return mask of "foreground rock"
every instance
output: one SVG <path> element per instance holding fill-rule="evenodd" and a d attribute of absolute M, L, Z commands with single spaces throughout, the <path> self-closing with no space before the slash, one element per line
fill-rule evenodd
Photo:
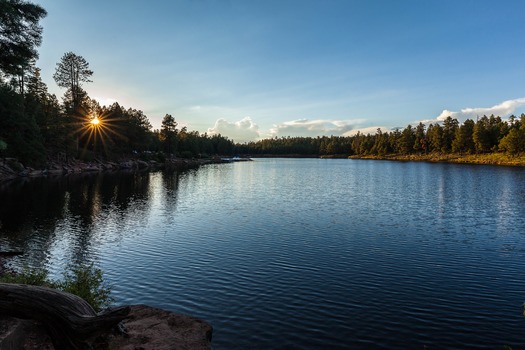
<path fill-rule="evenodd" d="M 124 323 L 128 336 L 116 335 L 111 335 L 109 339 L 109 347 L 122 350 L 133 350 L 137 349 L 148 350 L 185 350 L 183 349 L 200 350 L 211 349 L 212 327 L 207 323 L 201 320 L 188 316 L 174 313 L 159 309 L 152 308 L 144 305 L 136 305 L 131 307 L 130 317 Z"/>
<path fill-rule="evenodd" d="M 211 349 L 212 327 L 204 321 L 192 317 L 142 305 L 135 305 L 130 307 L 130 312 L 123 324 L 127 334 L 123 334 L 114 330 L 109 330 L 92 345 L 94 349 L 137 350 L 204 350 Z M 0 350 L 34 350 L 41 349 L 54 350 L 53 345 L 43 326 L 35 321 L 27 320 L 22 320 L 0 316 Z"/>

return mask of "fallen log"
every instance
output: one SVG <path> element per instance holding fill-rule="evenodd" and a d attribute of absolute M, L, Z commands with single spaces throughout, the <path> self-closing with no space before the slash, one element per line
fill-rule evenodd
<path fill-rule="evenodd" d="M 23 319 L 32 319 L 41 322 L 47 329 L 56 350 L 82 350 L 90 348 L 88 340 L 116 325 L 128 315 L 130 307 L 120 307 L 97 314 L 87 302 L 78 296 L 50 288 L 17 284 L 0 283 L 0 314 Z"/>

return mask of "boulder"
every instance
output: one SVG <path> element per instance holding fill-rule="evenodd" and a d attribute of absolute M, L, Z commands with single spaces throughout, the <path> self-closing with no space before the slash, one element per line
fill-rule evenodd
<path fill-rule="evenodd" d="M 110 348 L 122 350 L 133 350 L 137 349 L 148 350 L 206 350 L 211 349 L 212 327 L 206 322 L 196 318 L 142 305 L 133 305 L 131 309 L 129 316 L 124 322 L 124 326 L 128 336 L 116 335 L 111 335 L 108 342 Z"/>
<path fill-rule="evenodd" d="M 133 169 L 135 164 L 130 160 L 126 161 L 124 161 L 120 162 L 120 169 Z"/>
<path fill-rule="evenodd" d="M 137 160 L 136 162 L 139 169 L 147 169 L 149 166 L 150 165 L 146 162 L 141 160 Z"/>

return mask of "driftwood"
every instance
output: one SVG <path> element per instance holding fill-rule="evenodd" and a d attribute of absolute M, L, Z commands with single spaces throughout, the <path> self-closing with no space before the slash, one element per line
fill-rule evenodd
<path fill-rule="evenodd" d="M 0 314 L 23 319 L 31 319 L 39 321 L 47 328 L 56 350 L 82 349 L 90 349 L 88 340 L 116 325 L 128 315 L 130 307 L 121 307 L 97 314 L 86 301 L 77 296 L 49 288 L 17 284 L 0 283 Z"/>

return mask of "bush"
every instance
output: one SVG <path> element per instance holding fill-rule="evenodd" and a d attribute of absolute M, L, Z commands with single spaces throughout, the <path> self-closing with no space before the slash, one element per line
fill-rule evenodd
<path fill-rule="evenodd" d="M 109 307 L 112 301 L 110 296 L 111 290 L 103 281 L 103 274 L 102 270 L 95 268 L 92 262 L 90 265 L 69 266 L 64 275 L 64 280 L 57 283 L 57 289 L 76 295 L 87 301 L 97 312 L 104 308 Z"/>
<path fill-rule="evenodd" d="M 103 279 L 103 272 L 92 264 L 86 265 L 71 265 L 65 270 L 63 281 L 55 281 L 49 280 L 47 271 L 40 269 L 32 269 L 25 267 L 21 273 L 8 273 L 0 276 L 0 282 L 26 284 L 53 288 L 79 296 L 90 304 L 97 313 L 105 308 L 110 306 L 113 300 L 110 296 L 111 290 L 106 284 Z"/>
<path fill-rule="evenodd" d="M 39 269 L 30 269 L 29 267 L 25 267 L 21 273 L 7 273 L 3 275 L 0 275 L 0 282 L 7 283 L 27 284 L 29 285 L 44 286 L 53 287 L 53 283 L 48 279 L 48 275 L 47 271 Z"/>

